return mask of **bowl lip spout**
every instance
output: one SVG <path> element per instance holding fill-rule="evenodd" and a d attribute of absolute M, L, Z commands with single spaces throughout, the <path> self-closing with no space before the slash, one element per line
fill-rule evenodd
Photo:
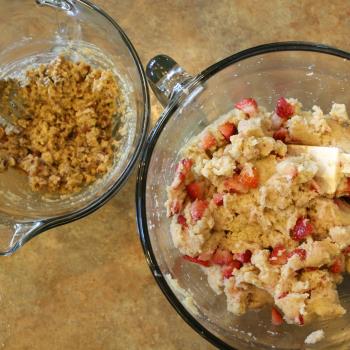
<path fill-rule="evenodd" d="M 131 56 L 137 70 L 140 81 L 141 89 L 142 93 L 144 110 L 141 118 L 142 122 L 141 131 L 135 150 L 121 175 L 107 191 L 79 210 L 73 211 L 67 214 L 54 217 L 45 218 L 42 220 L 37 220 L 37 227 L 21 237 L 19 241 L 4 252 L 0 252 L 0 255 L 10 255 L 34 237 L 52 228 L 69 223 L 84 217 L 92 213 L 101 207 L 119 191 L 125 183 L 131 174 L 147 139 L 148 129 L 150 121 L 150 99 L 148 86 L 144 69 L 138 54 L 130 40 L 122 29 L 115 20 L 99 7 L 87 0 L 77 0 L 76 3 L 85 6 L 90 10 L 99 14 L 107 21 L 111 23 L 116 30 L 120 35 Z"/>
<path fill-rule="evenodd" d="M 147 222 L 146 201 L 146 191 L 148 170 L 151 158 L 159 137 L 168 121 L 179 106 L 178 101 L 171 101 L 154 127 L 149 136 L 141 156 L 136 187 L 136 203 L 137 225 L 140 238 L 146 260 L 153 275 L 158 285 L 167 299 L 184 321 L 188 324 L 198 333 L 208 341 L 218 348 L 222 349 L 237 350 L 219 338 L 207 329 L 198 321 L 190 313 L 181 303 L 171 289 L 158 263 L 152 246 Z M 236 53 L 212 65 L 196 76 L 192 84 L 194 86 L 207 80 L 218 72 L 235 63 L 251 57 L 272 52 L 293 51 L 305 51 L 331 55 L 350 61 L 350 53 L 327 45 L 317 43 L 296 41 L 288 41 L 286 42 L 278 42 L 261 45 Z M 237 342 L 241 341 L 237 338 Z M 262 346 L 256 343 L 257 346 Z"/>

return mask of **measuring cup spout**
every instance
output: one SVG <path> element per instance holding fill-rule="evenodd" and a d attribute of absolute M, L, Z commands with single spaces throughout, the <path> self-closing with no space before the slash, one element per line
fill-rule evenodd
<path fill-rule="evenodd" d="M 42 232 L 43 225 L 43 221 L 23 222 L 17 222 L 9 218 L 4 217 L 0 217 L 0 255 L 10 255 L 26 243 L 26 242 L 39 233 Z"/>
<path fill-rule="evenodd" d="M 64 10 L 68 12 L 76 13 L 76 9 L 72 1 L 66 0 L 35 0 L 38 5 L 44 5 L 53 7 Z"/>

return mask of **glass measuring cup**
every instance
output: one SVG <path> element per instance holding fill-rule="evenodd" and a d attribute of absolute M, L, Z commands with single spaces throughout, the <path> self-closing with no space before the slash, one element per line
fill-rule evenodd
<path fill-rule="evenodd" d="M 179 151 L 191 137 L 198 134 L 209 124 L 232 109 L 234 103 L 246 97 L 252 97 L 269 110 L 273 110 L 279 96 L 295 97 L 299 99 L 307 110 L 316 104 L 326 111 L 335 102 L 350 105 L 348 86 L 350 79 L 350 53 L 319 44 L 295 42 L 262 45 L 233 55 L 211 66 L 193 78 L 180 66 L 169 57 L 162 55 L 153 58 L 147 67 L 147 74 L 155 94 L 166 108 L 150 135 L 141 160 L 136 194 L 138 227 L 147 262 L 158 284 L 169 301 L 188 324 L 205 338 L 221 349 L 307 349 L 312 348 L 304 343 L 305 337 L 313 331 L 323 328 L 327 338 L 313 347 L 319 350 L 331 349 L 344 350 L 349 349 L 350 333 L 348 326 L 350 319 L 350 310 L 349 277 L 338 287 L 341 303 L 349 312 L 343 317 L 327 321 L 317 321 L 303 327 L 286 324 L 280 327 L 274 327 L 271 323 L 271 306 L 257 312 L 252 311 L 242 316 L 237 317 L 228 312 L 225 297 L 216 295 L 210 288 L 202 271 L 194 264 L 186 263 L 178 250 L 174 247 L 169 230 L 170 221 L 166 217 L 165 201 L 167 196 L 166 187 L 171 184 L 179 157 Z"/>
<path fill-rule="evenodd" d="M 142 147 L 146 135 L 149 117 L 149 102 L 148 91 L 142 66 L 135 50 L 123 31 L 111 17 L 88 1 L 82 0 L 13 0 L 2 2 L 0 14 L 0 79 L 15 77 L 22 78 L 26 70 L 51 61 L 60 54 L 75 60 L 83 60 L 95 67 L 111 69 L 117 76 L 127 102 L 127 114 L 126 123 L 127 135 L 123 136 L 119 150 L 115 155 L 113 166 L 105 176 L 75 195 L 63 197 L 57 196 L 46 197 L 41 194 L 32 192 L 28 186 L 26 176 L 18 171 L 11 169 L 0 174 L 0 255 L 11 254 L 31 238 L 48 229 L 81 218 L 100 207 L 120 189 L 130 173 Z"/>

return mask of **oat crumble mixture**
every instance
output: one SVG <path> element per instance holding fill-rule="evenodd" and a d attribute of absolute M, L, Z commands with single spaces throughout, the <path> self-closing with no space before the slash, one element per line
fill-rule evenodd
<path fill-rule="evenodd" d="M 62 194 L 68 194 L 73 193 L 92 183 L 99 177 L 106 173 L 112 164 L 114 151 L 118 144 L 112 137 L 113 118 L 118 118 L 122 119 L 125 111 L 124 99 L 120 88 L 112 72 L 108 70 L 95 69 L 85 62 L 73 62 L 63 57 L 59 57 L 50 63 L 26 72 L 26 82 L 23 86 L 19 81 L 13 79 L 0 82 L 0 89 L 1 93 L 0 102 L 2 106 L 8 106 L 8 101 L 14 98 L 20 105 L 21 111 L 20 116 L 12 115 L 19 133 L 9 132 L 5 127 L 0 127 L 0 170 L 4 171 L 9 167 L 15 167 L 22 170 L 27 174 L 31 190 Z M 9 108 L 6 113 L 16 113 Z"/>
<path fill-rule="evenodd" d="M 270 303 L 272 324 L 277 325 L 284 323 L 302 325 L 316 319 L 328 319 L 342 316 L 346 311 L 340 303 L 336 286 L 341 283 L 345 272 L 350 272 L 350 206 L 338 197 L 350 194 L 350 180 L 344 175 L 334 196 L 323 194 L 315 177 L 319 165 L 307 155 L 292 156 L 287 153 L 287 144 L 292 143 L 311 145 L 336 146 L 345 152 L 350 153 L 350 121 L 344 105 L 334 103 L 327 115 L 316 105 L 311 111 L 303 110 L 301 103 L 296 99 L 283 97 L 278 100 L 275 111 L 269 112 L 252 98 L 244 99 L 235 105 L 234 109 L 207 127 L 181 150 L 182 159 L 178 164 L 172 184 L 168 187 L 167 214 L 171 218 L 170 231 L 173 242 L 186 260 L 199 265 L 207 276 L 209 285 L 217 295 L 225 293 L 227 301 L 227 310 L 237 315 L 242 315 L 250 309 L 258 309 Z"/>

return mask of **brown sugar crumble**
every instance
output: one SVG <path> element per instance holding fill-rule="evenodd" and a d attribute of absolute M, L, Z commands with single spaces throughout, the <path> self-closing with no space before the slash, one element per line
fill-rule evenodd
<path fill-rule="evenodd" d="M 16 80 L 7 80 L 8 89 L 2 85 L 2 102 L 9 100 L 9 91 L 17 84 L 17 97 L 21 104 L 21 116 L 14 121 L 19 128 L 19 133 L 7 133 L 4 128 L 0 126 L 0 170 L 5 170 L 9 167 L 15 167 L 24 170 L 28 176 L 30 188 L 34 191 L 44 191 L 54 193 L 65 194 L 77 192 L 83 187 L 92 183 L 99 177 L 107 172 L 112 164 L 114 149 L 118 143 L 112 138 L 113 119 L 122 117 L 125 111 L 125 105 L 122 93 L 112 72 L 106 70 L 96 69 L 83 62 L 76 63 L 62 57 L 59 57 L 49 64 L 43 65 L 26 73 L 27 81 L 22 87 Z"/>

